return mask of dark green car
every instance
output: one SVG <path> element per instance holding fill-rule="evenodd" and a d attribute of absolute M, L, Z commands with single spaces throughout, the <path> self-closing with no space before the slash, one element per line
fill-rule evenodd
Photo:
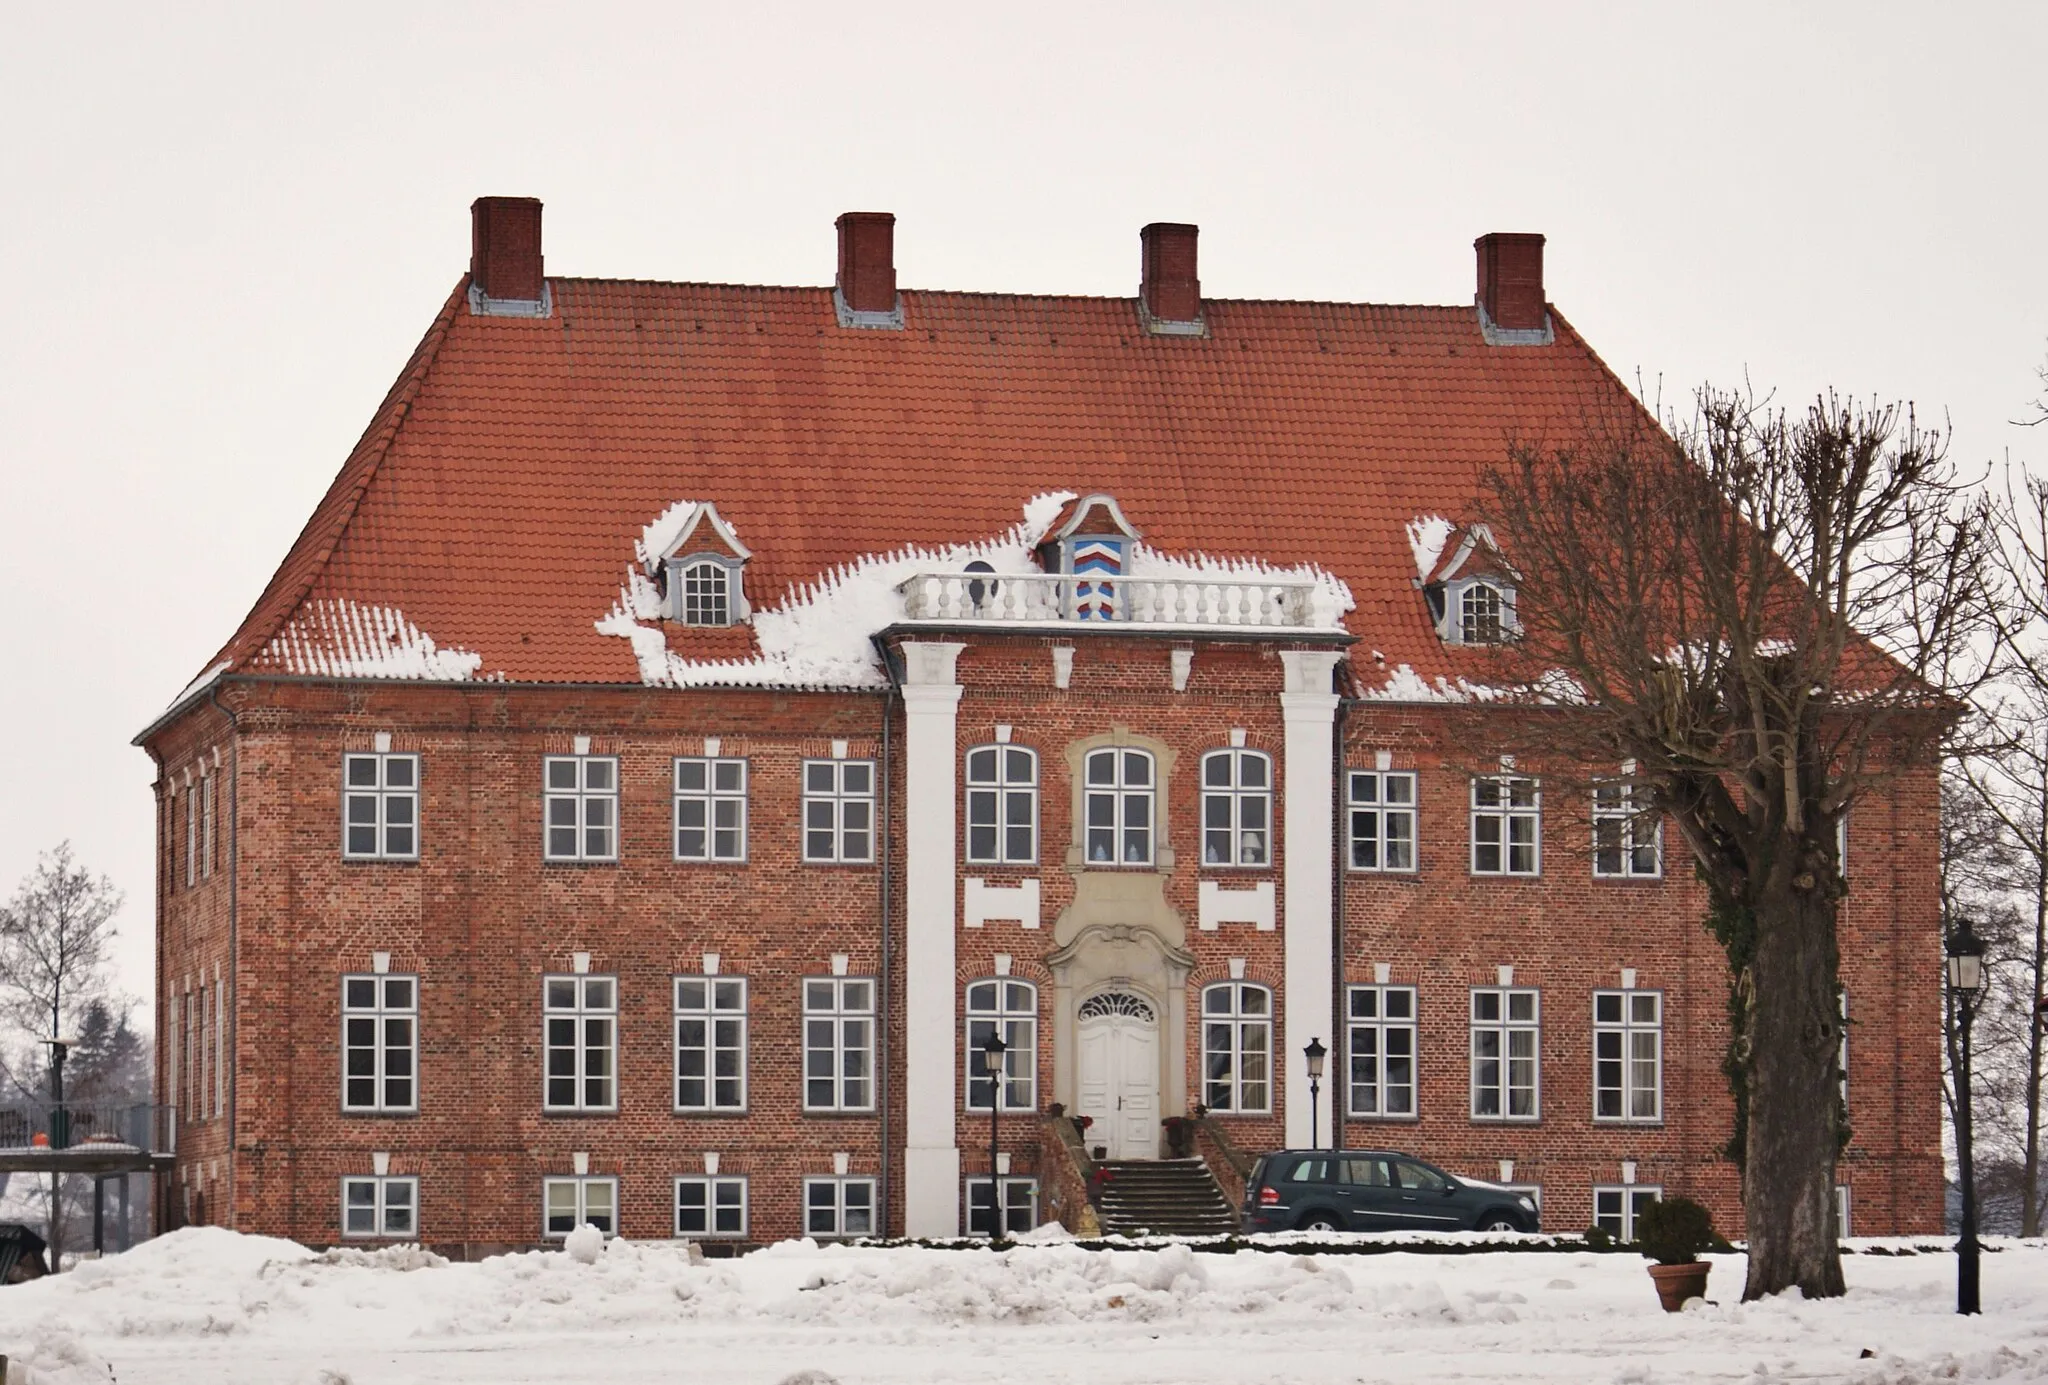
<path fill-rule="evenodd" d="M 1244 1228 L 1247 1232 L 1288 1230 L 1371 1231 L 1407 1230 L 1536 1232 L 1541 1224 L 1536 1200 L 1522 1190 L 1451 1174 L 1406 1154 L 1381 1150 L 1337 1151 L 1299 1150 L 1273 1153 L 1261 1158 L 1246 1181 Z"/>

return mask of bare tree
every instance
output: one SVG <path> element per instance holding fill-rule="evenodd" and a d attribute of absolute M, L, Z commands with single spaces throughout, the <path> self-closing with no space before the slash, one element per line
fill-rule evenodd
<path fill-rule="evenodd" d="M 103 1016 L 111 987 L 109 947 L 117 932 L 113 922 L 123 898 L 109 879 L 75 863 L 68 841 L 43 856 L 0 913 L 0 1014 L 32 1040 L 79 1037 L 78 1027 L 98 1006 Z M 49 1239 L 53 1265 L 63 1244 L 59 1175 L 53 1174 L 49 1203 Z"/>
<path fill-rule="evenodd" d="M 1832 1188 L 1847 1117 L 1836 1097 L 1841 1026 L 1837 915 L 1845 884 L 1835 831 L 1853 802 L 1896 775 L 1936 763 L 1960 693 L 1976 685 L 1987 520 L 1946 461 L 1939 436 L 1918 428 L 1911 411 L 1824 398 L 1795 418 L 1741 394 L 1705 391 L 1692 419 L 1662 429 L 1645 414 L 1589 420 L 1568 443 L 1511 445 L 1508 463 L 1490 477 L 1484 516 L 1517 580 L 1520 638 L 1501 649 L 1500 680 L 1529 705 L 1579 704 L 1577 711 L 1542 715 L 1529 749 L 1589 766 L 1626 767 L 1639 810 L 1668 816 L 1696 863 L 1731 973 L 1729 1076 L 1749 1245 L 1748 1300 L 1796 1286 L 1812 1297 L 1843 1293 Z"/>

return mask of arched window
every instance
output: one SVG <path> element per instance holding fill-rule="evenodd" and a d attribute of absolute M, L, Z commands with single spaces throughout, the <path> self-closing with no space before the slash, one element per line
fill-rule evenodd
<path fill-rule="evenodd" d="M 1265 866 L 1271 859 L 1271 779 L 1269 758 L 1261 752 L 1235 748 L 1211 752 L 1203 757 L 1202 776 L 1203 865 L 1208 866 Z"/>
<path fill-rule="evenodd" d="M 1508 623 L 1505 605 L 1499 588 L 1484 582 L 1475 582 L 1465 588 L 1460 597 L 1459 625 L 1460 642 L 1468 644 L 1497 643 L 1505 639 Z"/>
<path fill-rule="evenodd" d="M 723 626 L 731 624 L 730 571 L 724 563 L 710 558 L 686 564 L 681 570 L 682 590 L 681 610 L 684 624 L 695 626 Z"/>
<path fill-rule="evenodd" d="M 1085 859 L 1089 865 L 1145 866 L 1152 864 L 1154 852 L 1153 811 L 1155 777 L 1153 757 L 1147 751 L 1114 747 L 1090 751 L 1085 760 Z"/>
<path fill-rule="evenodd" d="M 1037 859 L 1038 762 L 1036 752 L 1023 747 L 1000 744 L 975 747 L 966 756 L 967 861 L 976 864 L 1031 864 Z"/>
<path fill-rule="evenodd" d="M 986 1111 L 990 1108 L 993 1083 L 986 1055 L 981 1048 L 991 1034 L 999 1031 L 1004 1042 L 1002 1094 L 1003 1111 L 1036 1111 L 1036 1078 L 1037 988 L 1029 982 L 1004 978 L 972 982 L 966 993 L 967 1108 Z"/>
<path fill-rule="evenodd" d="M 1272 993 L 1261 985 L 1235 981 L 1208 986 L 1202 993 L 1203 1035 L 1203 1101 L 1213 1111 L 1243 1114 L 1271 1112 Z"/>

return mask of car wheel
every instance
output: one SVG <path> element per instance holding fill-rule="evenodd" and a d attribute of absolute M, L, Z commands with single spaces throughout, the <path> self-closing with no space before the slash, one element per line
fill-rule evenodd
<path fill-rule="evenodd" d="M 1330 1213 L 1310 1213 L 1298 1223 L 1298 1229 L 1307 1231 L 1332 1232 L 1342 1230 Z"/>
<path fill-rule="evenodd" d="M 1518 1221 L 1503 1213 L 1494 1212 L 1483 1215 L 1479 1220 L 1477 1230 L 1484 1232 L 1518 1232 L 1522 1229 Z"/>

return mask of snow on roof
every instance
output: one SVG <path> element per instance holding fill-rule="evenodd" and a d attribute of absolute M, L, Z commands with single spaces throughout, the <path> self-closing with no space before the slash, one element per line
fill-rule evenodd
<path fill-rule="evenodd" d="M 280 661 L 286 673 L 338 677 L 467 681 L 477 677 L 483 661 L 482 654 L 455 648 L 444 649 L 395 607 L 360 604 L 346 599 L 307 601 L 273 640 L 269 652 Z"/>
<path fill-rule="evenodd" d="M 1407 537 L 1416 566 L 1418 580 L 1427 581 L 1435 570 L 1445 544 L 1454 528 L 1451 521 L 1439 515 L 1424 515 L 1410 520 L 1406 526 Z"/>

